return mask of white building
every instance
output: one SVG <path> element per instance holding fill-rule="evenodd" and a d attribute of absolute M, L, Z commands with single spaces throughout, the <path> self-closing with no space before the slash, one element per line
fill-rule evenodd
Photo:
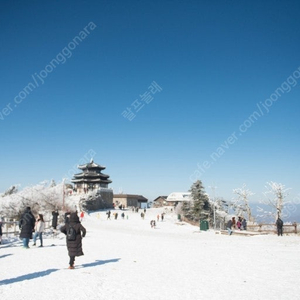
<path fill-rule="evenodd" d="M 184 201 L 190 201 L 191 199 L 191 193 L 189 192 L 173 192 L 167 197 L 166 201 L 168 205 L 176 205 Z"/>

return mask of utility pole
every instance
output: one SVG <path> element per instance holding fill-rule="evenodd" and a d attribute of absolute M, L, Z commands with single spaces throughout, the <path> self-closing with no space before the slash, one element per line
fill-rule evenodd
<path fill-rule="evenodd" d="M 215 194 L 215 190 L 217 187 L 213 185 L 214 186 L 210 186 L 208 187 L 212 189 L 213 203 L 213 211 L 214 223 L 213 221 L 214 226 L 214 230 L 216 230 L 216 209 Z"/>

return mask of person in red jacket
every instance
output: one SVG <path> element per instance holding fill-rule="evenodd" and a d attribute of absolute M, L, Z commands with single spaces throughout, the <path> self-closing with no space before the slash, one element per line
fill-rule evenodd
<path fill-rule="evenodd" d="M 85 212 L 81 211 L 80 216 L 80 221 L 82 221 L 84 217 L 84 213 Z"/>

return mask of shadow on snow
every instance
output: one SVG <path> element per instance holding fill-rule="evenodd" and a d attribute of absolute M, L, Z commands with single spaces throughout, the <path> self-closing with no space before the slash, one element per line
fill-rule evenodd
<path fill-rule="evenodd" d="M 121 259 L 119 258 L 115 258 L 117 259 L 101 260 L 96 260 L 95 262 L 83 264 L 81 266 L 77 266 L 80 267 L 84 268 L 97 266 L 100 265 L 104 265 L 104 264 L 117 262 Z"/>
<path fill-rule="evenodd" d="M 8 256 L 11 256 L 13 254 L 4 254 L 6 255 L 2 255 L 1 254 L 0 259 Z"/>
<path fill-rule="evenodd" d="M 23 281 L 24 280 L 29 280 L 34 279 L 40 277 L 46 276 L 52 273 L 53 272 L 60 270 L 58 269 L 47 269 L 49 270 L 37 272 L 20 276 L 14 278 L 8 279 L 7 279 L 0 281 L 0 286 L 2 285 L 14 283 Z"/>

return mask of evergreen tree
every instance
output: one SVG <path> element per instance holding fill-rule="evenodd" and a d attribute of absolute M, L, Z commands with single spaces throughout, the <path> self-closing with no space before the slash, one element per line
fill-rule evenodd
<path fill-rule="evenodd" d="M 194 219 L 193 218 L 193 213 L 192 208 L 191 201 L 186 200 L 188 201 L 183 201 L 181 205 L 180 206 L 180 210 L 184 217 L 190 220 Z"/>
<path fill-rule="evenodd" d="M 202 220 L 209 220 L 211 216 L 212 212 L 211 210 L 211 206 L 209 202 L 209 198 L 205 192 L 202 182 L 198 179 L 197 181 L 193 183 L 189 191 L 191 192 L 192 206 L 192 216 L 193 220 L 197 221 Z"/>

